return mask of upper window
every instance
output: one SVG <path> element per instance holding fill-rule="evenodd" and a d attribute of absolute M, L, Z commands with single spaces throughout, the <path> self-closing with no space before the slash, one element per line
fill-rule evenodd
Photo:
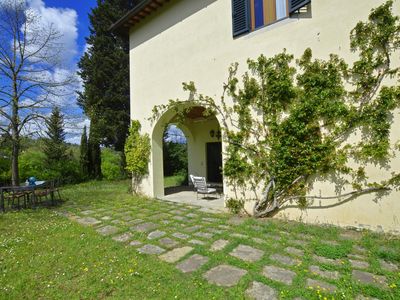
<path fill-rule="evenodd" d="M 298 10 L 311 2 L 311 0 L 232 0 L 233 35 L 234 37 L 250 31 L 278 21 L 287 17 L 292 13 Z"/>

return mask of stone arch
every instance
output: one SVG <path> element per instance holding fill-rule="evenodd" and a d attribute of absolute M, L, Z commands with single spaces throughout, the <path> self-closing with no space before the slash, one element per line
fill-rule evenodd
<path fill-rule="evenodd" d="M 206 177 L 205 167 L 206 161 L 205 155 L 206 147 L 206 143 L 212 141 L 221 142 L 222 138 L 218 140 L 214 137 L 208 137 L 208 135 L 211 127 L 215 132 L 220 129 L 220 123 L 216 116 L 206 118 L 199 116 L 201 112 L 205 110 L 202 106 L 193 105 L 193 109 L 189 111 L 184 123 L 180 122 L 177 126 L 182 130 L 187 139 L 188 155 L 188 170 L 190 174 L 193 174 Z M 150 178 L 153 191 L 153 196 L 159 198 L 164 196 L 164 184 L 163 147 L 163 134 L 167 125 L 172 124 L 176 124 L 176 120 L 174 120 L 176 113 L 174 109 L 170 109 L 163 114 L 154 125 L 151 137 L 152 150 L 151 155 L 152 166 L 150 172 Z"/>

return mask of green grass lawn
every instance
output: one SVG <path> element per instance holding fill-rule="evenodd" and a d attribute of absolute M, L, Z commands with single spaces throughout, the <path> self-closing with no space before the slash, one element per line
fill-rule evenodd
<path fill-rule="evenodd" d="M 179 175 L 176 175 L 164 177 L 164 186 L 165 188 L 170 187 L 180 186 L 184 183 L 185 179 L 185 176 L 181 174 L 177 174 Z"/>
<path fill-rule="evenodd" d="M 63 205 L 53 210 L 45 208 L 0 214 L 0 299 L 101 299 L 105 298 L 120 299 L 245 299 L 244 293 L 251 281 L 259 281 L 277 290 L 281 299 L 293 299 L 297 297 L 308 299 L 352 299 L 360 294 L 381 299 L 400 299 L 400 271 L 390 272 L 380 268 L 379 259 L 400 265 L 400 242 L 397 238 L 366 232 L 358 236 L 360 240 L 347 240 L 339 238 L 343 232 L 340 228 L 312 226 L 293 222 L 247 219 L 242 224 L 232 225 L 229 221 L 232 216 L 225 214 L 210 215 L 192 207 L 176 206 L 185 215 L 195 216 L 185 223 L 177 218 L 169 218 L 169 224 L 163 223 L 161 215 L 176 209 L 171 204 L 151 199 L 135 197 L 128 194 L 128 181 L 115 182 L 95 182 L 67 187 L 63 192 L 63 196 L 68 199 Z M 205 245 L 192 245 L 194 253 L 208 257 L 209 261 L 198 270 L 190 274 L 185 274 L 176 269 L 175 265 L 163 262 L 153 255 L 139 254 L 133 246 L 115 241 L 108 236 L 103 236 L 96 232 L 96 227 L 85 227 L 73 220 L 77 217 L 84 217 L 83 211 L 91 209 L 91 216 L 99 220 L 110 216 L 99 226 L 117 224 L 111 222 L 117 220 L 121 233 L 128 231 L 131 225 L 120 221 L 125 217 L 141 218 L 155 223 L 170 236 L 179 229 L 182 233 L 187 226 L 201 225 L 209 231 L 227 227 L 209 239 L 203 239 Z M 282 253 L 289 246 L 304 250 L 304 255 L 299 258 L 300 263 L 288 268 L 297 274 L 290 286 L 263 277 L 261 271 L 265 265 L 276 263 L 269 256 L 275 253 Z M 236 286 L 229 288 L 219 287 L 209 283 L 203 277 L 203 273 L 222 262 L 248 271 Z M 363 255 L 369 264 L 368 271 L 387 277 L 387 284 L 384 288 L 356 283 L 351 277 L 351 268 L 347 254 Z M 330 259 L 342 260 L 340 265 L 318 264 L 323 270 L 340 271 L 341 277 L 337 280 L 327 280 L 310 273 L 309 266 L 317 264 L 312 258 L 316 255 Z M 264 250 L 263 259 L 253 263 L 242 261 L 228 254 L 241 243 Z M 316 290 L 305 288 L 306 278 L 314 278 L 336 285 L 338 291 L 332 295 Z M 225 239 L 231 242 L 223 251 L 211 252 L 209 246 L 215 239 Z M 149 243 L 146 233 L 135 234 L 134 239 Z M 298 245 L 298 240 L 307 241 L 302 245 Z M 262 244 L 254 238 L 263 238 Z M 70 218 L 61 215 L 67 212 Z M 160 242 L 151 240 L 154 245 Z"/>

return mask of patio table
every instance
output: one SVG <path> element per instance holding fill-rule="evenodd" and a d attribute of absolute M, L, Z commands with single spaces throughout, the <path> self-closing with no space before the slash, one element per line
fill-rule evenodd
<path fill-rule="evenodd" d="M 35 185 L 30 185 L 25 183 L 21 185 L 17 186 L 8 186 L 0 187 L 0 207 L 3 212 L 5 212 L 5 200 L 4 193 L 5 191 L 12 192 L 17 192 L 26 193 L 29 198 L 32 194 L 32 202 L 33 204 L 36 200 L 35 194 L 35 190 L 40 189 L 46 186 L 46 181 L 37 181 Z M 53 201 L 54 195 L 53 197 L 52 195 L 52 203 Z"/>

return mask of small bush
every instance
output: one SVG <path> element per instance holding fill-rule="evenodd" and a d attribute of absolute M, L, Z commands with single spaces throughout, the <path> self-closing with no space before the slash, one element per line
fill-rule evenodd
<path fill-rule="evenodd" d="M 239 214 L 242 210 L 244 207 L 244 202 L 245 201 L 231 198 L 226 201 L 226 206 L 229 210 L 231 212 L 235 214 Z"/>

